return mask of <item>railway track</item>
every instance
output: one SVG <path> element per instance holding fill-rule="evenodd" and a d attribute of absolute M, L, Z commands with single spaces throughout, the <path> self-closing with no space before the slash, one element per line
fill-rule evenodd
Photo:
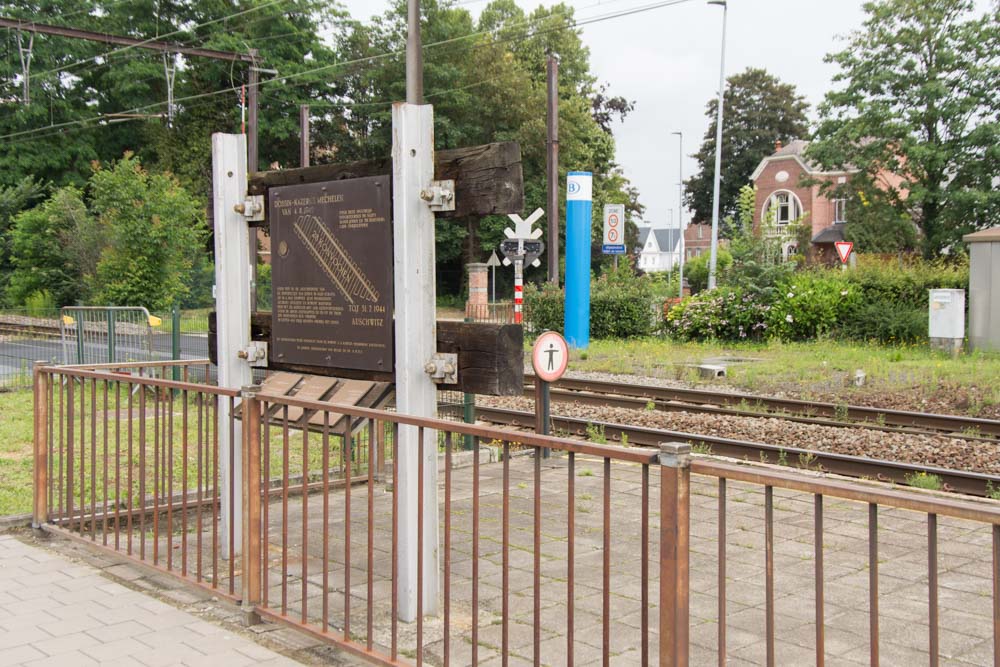
<path fill-rule="evenodd" d="M 597 407 L 607 406 L 634 409 L 699 412 L 733 416 L 772 417 L 796 422 L 843 428 L 862 428 L 887 432 L 918 434 L 931 434 L 1000 444 L 1000 421 L 955 415 L 924 413 L 790 399 L 757 396 L 749 394 L 633 384 L 629 385 L 605 381 L 564 378 L 551 386 L 552 401 L 562 401 Z M 534 397 L 534 376 L 525 375 L 525 396 Z"/>
<path fill-rule="evenodd" d="M 558 432 L 588 438 L 596 432 L 611 441 L 626 442 L 630 445 L 656 447 L 661 443 L 673 441 L 687 442 L 696 450 L 737 459 L 792 466 L 853 477 L 906 485 L 908 476 L 924 473 L 937 476 L 941 481 L 945 490 L 975 496 L 985 497 L 998 487 L 997 477 L 986 474 L 827 452 L 738 440 L 713 436 L 641 427 L 552 415 L 552 429 Z M 529 412 L 477 405 L 476 414 L 478 420 L 514 428 L 534 430 L 535 415 Z"/>

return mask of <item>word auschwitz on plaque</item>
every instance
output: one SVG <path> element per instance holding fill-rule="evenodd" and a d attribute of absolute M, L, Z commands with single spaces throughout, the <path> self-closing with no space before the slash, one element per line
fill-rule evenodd
<path fill-rule="evenodd" d="M 279 363 L 374 371 L 393 371 L 393 252 L 391 230 L 391 196 L 389 176 L 372 177 L 270 188 L 269 211 L 272 248 L 272 359 Z"/>

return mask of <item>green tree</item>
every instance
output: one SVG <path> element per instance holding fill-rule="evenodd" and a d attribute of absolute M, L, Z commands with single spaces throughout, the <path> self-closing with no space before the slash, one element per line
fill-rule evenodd
<path fill-rule="evenodd" d="M 184 298 L 189 290 L 192 268 L 203 249 L 205 233 L 204 212 L 198 201 L 169 176 L 147 173 L 134 156 L 127 155 L 108 169 L 97 169 L 91 180 L 93 213 L 107 230 L 109 245 L 104 249 L 97 267 L 95 299 L 102 304 L 146 306 L 151 309 L 164 309 Z"/>
<path fill-rule="evenodd" d="M 720 220 L 736 215 L 740 188 L 747 184 L 751 175 L 762 159 L 773 153 L 776 140 L 786 142 L 808 135 L 807 104 L 792 84 L 785 84 L 762 68 L 749 68 L 728 78 L 724 99 L 724 113 L 720 194 Z M 694 156 L 698 162 L 698 172 L 685 183 L 685 203 L 693 212 L 694 220 L 705 221 L 712 220 L 718 101 L 714 96 L 707 104 L 706 115 L 710 120 L 702 145 Z M 723 225 L 722 235 L 729 236 L 731 232 Z"/>
<path fill-rule="evenodd" d="M 685 267 L 685 278 L 690 286 L 692 294 L 700 292 L 707 289 L 709 269 L 709 253 L 704 253 L 686 262 Z M 720 247 L 717 253 L 717 270 L 723 275 L 729 270 L 733 263 L 733 256 L 727 249 Z"/>
<path fill-rule="evenodd" d="M 809 154 L 828 168 L 857 168 L 870 184 L 879 184 L 897 219 L 908 211 L 921 231 L 924 256 L 932 257 L 960 240 L 962 234 L 1000 222 L 1000 194 L 994 183 L 1000 171 L 1000 98 L 995 94 L 1000 86 L 1000 7 L 995 4 L 979 16 L 970 0 L 878 0 L 864 4 L 867 17 L 861 29 L 851 34 L 845 49 L 826 57 L 841 69 L 833 79 L 840 87 L 828 93 L 820 108 L 821 122 Z M 881 178 L 886 171 L 899 177 L 900 181 Z"/>
<path fill-rule="evenodd" d="M 85 227 L 89 215 L 79 190 L 73 187 L 58 189 L 44 204 L 20 213 L 15 219 L 11 234 L 13 268 L 7 290 L 8 302 L 22 306 L 33 293 L 49 292 L 56 306 L 75 304 L 84 292 L 82 276 L 69 249 L 77 230 Z"/>
<path fill-rule="evenodd" d="M 918 247 L 917 231 L 911 212 L 904 202 L 895 200 L 895 192 L 887 191 L 868 180 L 864 175 L 857 175 L 849 180 L 848 184 L 838 190 L 847 201 L 847 221 L 844 232 L 846 240 L 854 242 L 856 253 L 893 253 L 910 251 Z"/>
<path fill-rule="evenodd" d="M 739 189 L 736 219 L 728 221 L 733 235 L 729 248 L 732 258 L 731 264 L 722 270 L 721 282 L 738 288 L 744 293 L 759 297 L 766 301 L 774 297 L 776 288 L 795 268 L 795 262 L 784 261 L 782 250 L 783 237 L 773 234 L 774 223 L 770 219 L 755 227 L 753 222 L 757 188 L 748 184 Z"/>
<path fill-rule="evenodd" d="M 511 0 L 495 0 L 485 7 L 476 24 L 466 9 L 430 0 L 421 3 L 425 98 L 435 106 L 435 142 L 438 149 L 501 141 L 517 141 L 521 146 L 526 212 L 546 207 L 545 152 L 545 55 L 551 51 L 560 57 L 560 182 L 569 170 L 593 171 L 595 220 L 599 220 L 603 203 L 625 203 L 630 216 L 642 213 L 637 194 L 614 162 L 615 146 L 610 126 L 631 110 L 631 103 L 599 86 L 590 70 L 589 53 L 574 26 L 573 9 L 563 4 L 538 8 L 528 15 Z M 400 53 L 405 45 L 406 21 L 405 2 L 395 2 L 387 13 L 366 24 L 350 23 L 338 40 L 341 62 L 361 64 L 345 67 L 346 96 L 340 113 L 345 134 L 337 152 L 339 159 L 386 157 L 391 149 L 391 102 L 405 96 L 404 60 L 401 54 L 366 62 L 375 54 Z M 437 257 L 441 275 L 460 275 L 463 263 L 481 260 L 498 244 L 510 222 L 504 215 L 459 220 L 439 219 L 437 223 Z M 452 280 L 441 289 L 456 292 L 461 282 Z M 544 269 L 529 269 L 528 276 L 544 275 Z M 562 218 L 564 209 L 546 213 Z M 599 224 L 593 226 L 599 239 Z"/>
<path fill-rule="evenodd" d="M 14 219 L 23 210 L 27 208 L 44 195 L 46 186 L 30 177 L 24 177 L 14 185 L 7 187 L 0 185 L 0 294 L 4 293 L 13 267 L 11 258 L 12 244 L 11 232 Z"/>

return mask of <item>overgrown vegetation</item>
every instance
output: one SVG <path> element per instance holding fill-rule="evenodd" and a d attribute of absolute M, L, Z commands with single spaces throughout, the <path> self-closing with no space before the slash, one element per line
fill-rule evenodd
<path fill-rule="evenodd" d="M 755 291 L 741 285 L 725 285 L 712 292 L 702 292 L 673 307 L 666 315 L 666 333 L 677 340 L 714 340 L 735 342 L 776 338 L 786 341 L 835 338 L 894 344 L 922 342 L 927 338 L 928 289 L 937 288 L 968 288 L 968 262 L 963 256 L 951 261 L 870 257 L 861 257 L 855 269 L 847 271 L 824 268 L 813 268 L 796 272 L 785 271 L 771 286 L 763 278 Z"/>
<path fill-rule="evenodd" d="M 150 173 L 129 153 L 105 169 L 96 164 L 85 191 L 72 186 L 60 188 L 40 205 L 14 215 L 10 229 L 10 272 L 7 278 L 6 301 L 35 310 L 92 301 L 109 305 L 139 305 L 162 310 L 176 303 L 201 306 L 209 295 L 215 277 L 205 249 L 206 231 L 203 207 L 173 177 Z"/>
<path fill-rule="evenodd" d="M 675 285 L 655 275 L 636 275 L 631 266 L 624 262 L 617 270 L 611 269 L 592 281 L 590 318 L 591 336 L 598 339 L 619 339 L 649 336 L 660 332 L 662 323 L 662 305 Z M 532 331 L 536 333 L 546 330 L 562 331 L 564 324 L 564 290 L 547 284 L 540 286 L 528 285 L 525 291 L 525 312 Z"/>

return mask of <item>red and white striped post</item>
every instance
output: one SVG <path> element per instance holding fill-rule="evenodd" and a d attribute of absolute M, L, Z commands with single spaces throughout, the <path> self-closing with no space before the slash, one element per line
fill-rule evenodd
<path fill-rule="evenodd" d="M 517 258 L 514 262 L 515 273 L 514 282 L 514 320 L 515 324 L 523 324 L 522 308 L 523 304 L 523 260 Z"/>

